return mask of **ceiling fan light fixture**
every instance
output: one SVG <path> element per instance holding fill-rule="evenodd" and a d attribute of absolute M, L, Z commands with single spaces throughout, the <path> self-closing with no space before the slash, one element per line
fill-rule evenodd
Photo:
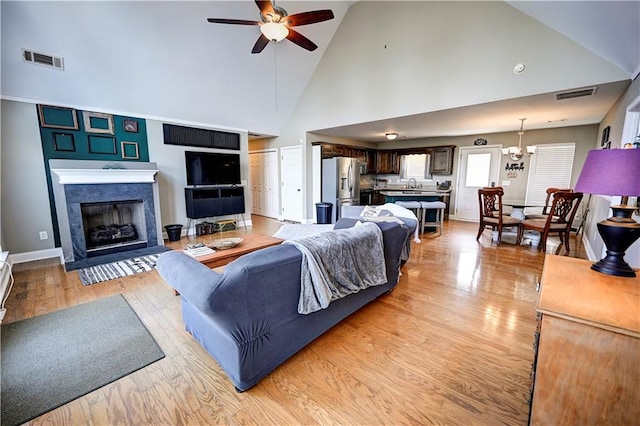
<path fill-rule="evenodd" d="M 392 141 L 397 139 L 399 135 L 399 134 L 394 132 L 392 133 L 386 133 L 385 135 L 386 139 Z"/>
<path fill-rule="evenodd" d="M 289 32 L 288 28 L 284 24 L 272 22 L 263 23 L 260 27 L 260 31 L 265 37 L 271 41 L 279 42 L 288 36 Z"/>

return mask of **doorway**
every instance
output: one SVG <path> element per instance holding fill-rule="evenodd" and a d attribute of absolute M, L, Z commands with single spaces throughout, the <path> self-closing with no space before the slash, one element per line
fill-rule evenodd
<path fill-rule="evenodd" d="M 462 147 L 460 150 L 460 157 L 458 173 L 456 197 L 456 219 L 467 221 L 479 221 L 478 193 L 477 190 L 482 187 L 493 186 L 499 186 L 500 166 L 502 153 L 500 145 L 495 146 L 469 147 Z"/>

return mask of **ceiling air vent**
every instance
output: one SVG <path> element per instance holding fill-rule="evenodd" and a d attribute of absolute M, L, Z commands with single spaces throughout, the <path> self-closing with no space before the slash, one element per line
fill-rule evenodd
<path fill-rule="evenodd" d="M 593 87 L 591 88 L 581 89 L 567 92 L 557 93 L 555 95 L 555 100 L 562 100 L 574 98 L 587 96 L 591 96 L 595 94 L 597 87 Z"/>
<path fill-rule="evenodd" d="M 64 61 L 62 57 L 59 57 L 26 49 L 22 49 L 23 60 L 27 62 L 49 67 L 60 70 L 64 70 Z"/>

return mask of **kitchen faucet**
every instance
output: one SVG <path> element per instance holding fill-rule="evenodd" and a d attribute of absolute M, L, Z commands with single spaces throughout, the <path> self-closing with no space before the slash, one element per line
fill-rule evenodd
<path fill-rule="evenodd" d="M 417 188 L 417 182 L 415 178 L 410 178 L 408 182 L 407 187 L 409 189 L 413 189 Z M 413 186 L 411 183 L 413 180 Z"/>

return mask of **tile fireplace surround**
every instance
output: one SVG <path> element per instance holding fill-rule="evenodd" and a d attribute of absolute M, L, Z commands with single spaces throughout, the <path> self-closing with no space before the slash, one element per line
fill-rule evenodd
<path fill-rule="evenodd" d="M 144 217 L 147 247 L 163 246 L 158 187 L 156 176 L 158 171 L 156 163 L 132 162 L 116 162 L 81 160 L 50 160 L 49 162 L 62 250 L 65 268 L 69 269 L 76 262 L 84 261 L 88 257 L 81 208 L 81 203 L 117 202 L 131 200 L 142 200 L 144 205 Z M 119 250 L 126 251 L 126 246 Z"/>

